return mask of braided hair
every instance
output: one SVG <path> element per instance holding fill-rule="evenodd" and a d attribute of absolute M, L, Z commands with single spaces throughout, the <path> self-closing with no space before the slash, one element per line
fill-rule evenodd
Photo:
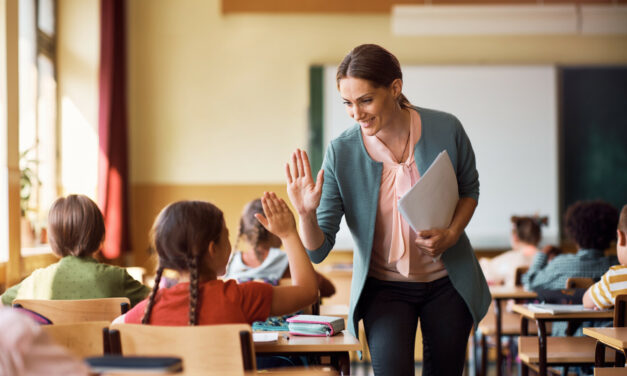
<path fill-rule="evenodd" d="M 263 207 L 260 199 L 255 199 L 247 204 L 244 209 L 240 219 L 239 228 L 237 239 L 236 248 L 242 238 L 252 246 L 258 259 L 261 257 L 258 251 L 258 246 L 263 243 L 267 243 L 273 235 L 256 219 L 255 214 L 259 213 L 263 215 Z"/>
<path fill-rule="evenodd" d="M 151 230 L 151 246 L 157 251 L 159 258 L 159 265 L 156 272 L 155 283 L 150 295 L 141 324 L 149 324 L 163 270 L 166 268 L 189 273 L 190 277 L 189 291 L 190 295 L 189 304 L 189 326 L 197 325 L 197 307 L 199 303 L 198 285 L 201 263 L 211 242 L 218 243 L 224 223 L 223 212 L 211 203 L 200 201 L 180 201 L 169 205 L 163 209 L 156 219 Z"/>

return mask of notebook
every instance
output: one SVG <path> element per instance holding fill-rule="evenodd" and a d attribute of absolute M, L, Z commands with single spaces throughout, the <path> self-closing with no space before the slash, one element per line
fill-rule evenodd
<path fill-rule="evenodd" d="M 313 315 L 297 315 L 287 319 L 290 334 L 308 336 L 331 336 L 340 332 L 345 329 L 344 319 L 340 317 Z"/>
<path fill-rule="evenodd" d="M 541 304 L 527 304 L 527 307 L 531 310 L 537 312 L 549 313 L 553 314 L 564 313 L 569 313 L 592 312 L 596 310 L 590 308 L 586 308 L 581 304 L 547 304 L 543 303 Z"/>

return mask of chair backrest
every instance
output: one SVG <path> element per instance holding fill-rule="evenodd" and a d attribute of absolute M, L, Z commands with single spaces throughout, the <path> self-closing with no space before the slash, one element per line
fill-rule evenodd
<path fill-rule="evenodd" d="M 250 326 L 246 324 L 234 324 L 195 326 L 165 326 L 130 324 L 113 324 L 110 328 L 110 339 L 113 352 L 115 353 L 117 345 L 121 345 L 121 355 L 131 355 L 176 356 L 183 359 L 183 369 L 186 374 L 219 375 L 243 375 L 245 370 L 252 371 L 256 369 L 254 349 L 252 341 L 252 331 Z"/>
<path fill-rule="evenodd" d="M 528 271 L 529 267 L 527 266 L 520 266 L 515 269 L 514 282 L 516 287 L 517 286 L 522 286 L 522 275 L 524 274 Z"/>
<path fill-rule="evenodd" d="M 127 311 L 130 305 L 129 299 L 125 297 L 118 297 L 114 298 L 87 299 L 77 300 L 48 300 L 26 299 L 15 299 L 12 305 L 18 305 L 22 307 L 38 313 L 51 320 L 53 324 L 84 322 L 85 321 L 106 321 L 110 322 Z"/>
<path fill-rule="evenodd" d="M 102 356 L 107 352 L 104 350 L 108 348 L 108 331 L 109 321 L 94 321 L 90 322 L 82 322 L 62 324 L 47 325 L 41 326 L 42 330 L 50 336 L 54 342 L 66 348 L 77 357 L 82 358 L 93 356 Z"/>
<path fill-rule="evenodd" d="M 623 294 L 616 296 L 615 302 L 613 324 L 614 327 L 623 327 L 627 326 L 627 294 Z"/>
<path fill-rule="evenodd" d="M 318 291 L 318 297 L 316 301 L 311 306 L 305 307 L 301 310 L 304 314 L 308 314 L 319 315 L 320 313 L 320 308 L 321 302 L 320 291 Z M 280 286 L 291 286 L 292 284 L 291 278 L 281 278 L 278 282 L 279 287 Z"/>
<path fill-rule="evenodd" d="M 594 284 L 594 280 L 592 278 L 586 277 L 571 277 L 567 279 L 566 283 L 565 288 L 569 289 L 580 288 L 587 288 Z"/>

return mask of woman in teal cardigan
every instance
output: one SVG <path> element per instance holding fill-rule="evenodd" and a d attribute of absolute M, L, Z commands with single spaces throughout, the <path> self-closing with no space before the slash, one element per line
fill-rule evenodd
<path fill-rule="evenodd" d="M 479 323 L 491 303 L 489 290 L 464 229 L 472 217 L 478 201 L 479 184 L 474 155 L 470 142 L 459 121 L 451 114 L 412 106 L 402 93 L 402 75 L 399 62 L 391 53 L 379 46 L 370 44 L 356 47 L 344 59 L 337 70 L 337 84 L 348 114 L 359 123 L 335 138 L 328 146 L 322 168 L 314 182 L 306 153 L 298 149 L 292 156 L 292 163 L 286 166 L 289 198 L 300 215 L 301 237 L 313 262 L 319 263 L 324 260 L 333 247 L 342 216 L 344 216 L 355 242 L 348 328 L 356 336 L 358 320 L 363 319 L 375 375 L 405 375 L 414 373 L 414 342 L 418 322 L 420 318 L 424 352 L 423 375 L 462 375 L 468 337 L 473 323 Z M 444 150 L 448 152 L 457 177 L 460 199 L 449 227 L 416 232 L 411 230 L 398 211 L 397 201 L 425 172 L 439 153 Z"/>

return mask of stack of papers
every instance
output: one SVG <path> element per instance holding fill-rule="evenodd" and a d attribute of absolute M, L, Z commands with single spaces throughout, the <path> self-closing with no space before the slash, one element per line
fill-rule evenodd
<path fill-rule="evenodd" d="M 399 201 L 398 206 L 399 210 L 405 219 L 416 232 L 424 230 L 448 228 L 453 217 L 459 198 L 457 180 L 453 166 L 446 150 L 443 150 L 436 158 L 424 174 Z"/>
<path fill-rule="evenodd" d="M 581 304 L 527 304 L 528 309 L 537 312 L 556 314 L 563 313 L 571 313 L 590 312 L 595 310 L 590 308 L 586 308 Z"/>

